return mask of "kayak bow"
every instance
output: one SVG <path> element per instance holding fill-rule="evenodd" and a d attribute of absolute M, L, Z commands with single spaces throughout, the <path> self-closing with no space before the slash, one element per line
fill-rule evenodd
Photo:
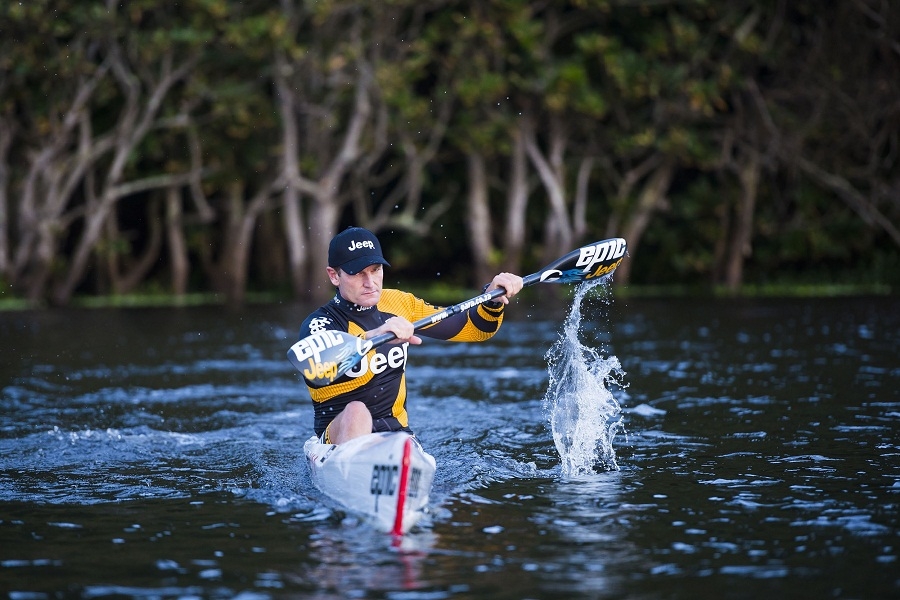
<path fill-rule="evenodd" d="M 405 432 L 371 433 L 338 445 L 322 444 L 315 435 L 304 444 L 304 450 L 310 469 L 312 480 L 319 490 L 351 512 L 362 516 L 379 530 L 398 535 L 408 532 L 426 512 L 436 466 L 434 458 L 425 451 L 414 437 Z"/>

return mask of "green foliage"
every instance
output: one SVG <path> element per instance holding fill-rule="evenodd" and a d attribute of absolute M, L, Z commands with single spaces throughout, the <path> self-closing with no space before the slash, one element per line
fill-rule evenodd
<path fill-rule="evenodd" d="M 274 83 L 280 67 L 294 93 L 300 172 L 311 179 L 319 178 L 340 148 L 362 76 L 370 69 L 374 79 L 366 86 L 370 111 L 349 175 L 334 183 L 345 218 L 397 216 L 397 194 L 410 156 L 429 157 L 418 176 L 422 199 L 407 229 L 397 228 L 397 263 L 407 274 L 432 278 L 432 263 L 468 262 L 464 197 L 466 153 L 476 150 L 487 160 L 498 239 L 509 185 L 510 155 L 521 116 L 535 122 L 538 146 L 549 146 L 551 123 L 565 134 L 561 173 L 571 211 L 575 174 L 582 158 L 596 161 L 590 181 L 587 236 L 605 234 L 606 222 L 620 225 L 636 214 L 644 174 L 620 197 L 623 181 L 643 164 L 675 164 L 675 175 L 662 203 L 651 215 L 633 264 L 635 282 L 707 285 L 720 281 L 742 191 L 737 173 L 750 149 L 761 157 L 761 177 L 751 227 L 751 252 L 744 260 L 746 279 L 758 282 L 898 283 L 898 241 L 882 223 L 900 223 L 895 197 L 900 57 L 896 54 L 897 20 L 878 3 L 839 3 L 826 12 L 813 0 L 790 2 L 653 2 L 486 0 L 357 2 L 349 0 L 306 1 L 134 0 L 124 3 L 66 0 L 31 0 L 0 5 L 0 124 L 16 144 L 6 161 L 10 250 L 20 241 L 18 203 L 33 157 L 52 148 L 74 163 L 88 138 L 101 157 L 71 179 L 52 269 L 64 274 L 94 192 L 111 160 L 109 147 L 125 128 L 130 89 L 137 89 L 142 109 L 162 74 L 186 65 L 190 73 L 159 100 L 159 117 L 129 155 L 126 181 L 186 172 L 197 158 L 191 145 L 196 140 L 203 169 L 202 191 L 219 210 L 215 223 L 190 223 L 194 259 L 221 241 L 233 215 L 226 210 L 234 184 L 248 197 L 273 186 L 281 174 L 284 134 Z M 530 163 L 526 262 L 540 259 L 550 209 Z M 132 256 L 144 244 L 122 238 L 98 242 L 95 255 Z M 443 280 L 465 286 L 465 265 L 441 269 Z M 454 204 L 429 224 L 413 221 L 444 200 Z M 62 132 L 79 114 L 88 116 L 68 138 Z M 423 244 L 421 228 L 430 228 L 433 243 Z M 303 196 L 302 217 L 314 206 Z M 118 71 L 111 67 L 113 56 L 123 59 Z M 73 110 L 80 90 L 88 98 Z M 448 117 L 446 133 L 436 125 Z M 265 210 L 282 210 L 277 200 Z"/>

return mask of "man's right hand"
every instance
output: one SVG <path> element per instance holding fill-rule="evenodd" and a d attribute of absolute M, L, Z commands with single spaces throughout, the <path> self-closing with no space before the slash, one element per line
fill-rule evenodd
<path fill-rule="evenodd" d="M 395 316 L 388 319 L 379 327 L 366 333 L 366 340 L 381 334 L 391 332 L 397 337 L 392 343 L 400 343 L 407 342 L 413 345 L 418 345 L 422 343 L 422 339 L 415 335 L 415 330 L 413 324 L 403 317 Z"/>

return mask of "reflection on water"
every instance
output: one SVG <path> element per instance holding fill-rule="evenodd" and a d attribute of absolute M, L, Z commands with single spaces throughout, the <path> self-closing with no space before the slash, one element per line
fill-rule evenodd
<path fill-rule="evenodd" d="M 235 313 L 212 309 L 60 311 L 0 314 L 0 593 L 18 598 L 138 596 L 472 598 L 570 597 L 575 598 L 811 597 L 888 598 L 900 596 L 900 426 L 900 310 L 892 299 L 778 300 L 611 300 L 595 291 L 559 313 L 521 298 L 497 338 L 482 345 L 427 342 L 410 354 L 410 417 L 421 440 L 438 460 L 431 516 L 398 544 L 318 497 L 300 456 L 312 425 L 309 402 L 284 354 L 306 307 L 254 307 Z M 573 461 L 574 437 L 558 447 L 555 433 L 583 426 L 589 411 L 597 411 L 596 424 L 585 428 L 588 462 Z M 546 399 L 590 402 L 562 412 L 580 417 L 567 424 L 551 419 Z M 577 369 L 555 352 L 563 342 Z"/>

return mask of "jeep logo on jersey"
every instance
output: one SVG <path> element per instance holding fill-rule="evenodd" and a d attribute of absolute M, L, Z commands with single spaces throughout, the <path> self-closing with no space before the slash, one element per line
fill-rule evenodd
<path fill-rule="evenodd" d="M 588 273 L 599 263 L 623 257 L 626 251 L 626 244 L 623 238 L 617 238 L 599 243 L 595 245 L 582 247 L 580 250 L 580 255 L 575 265 L 582 268 L 583 272 Z M 601 269 L 605 273 L 593 273 L 590 277 L 595 277 L 612 271 L 606 269 Z"/>
<path fill-rule="evenodd" d="M 360 242 L 355 241 L 351 241 L 348 250 L 352 252 L 358 249 L 367 248 L 373 250 L 375 249 L 373 241 L 368 240 Z"/>
<path fill-rule="evenodd" d="M 392 345 L 385 353 L 377 352 L 369 356 L 363 356 L 359 363 L 352 369 L 346 372 L 346 376 L 353 378 L 357 378 L 369 373 L 376 375 L 385 372 L 388 368 L 395 369 L 399 368 L 404 369 L 408 358 L 408 341 L 398 345 Z"/>

